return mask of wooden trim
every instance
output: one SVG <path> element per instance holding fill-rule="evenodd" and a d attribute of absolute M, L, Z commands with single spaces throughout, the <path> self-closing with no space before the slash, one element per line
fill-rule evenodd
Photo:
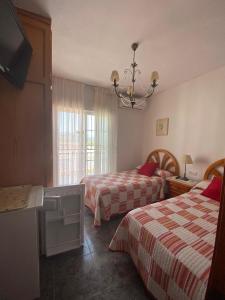
<path fill-rule="evenodd" d="M 166 170 L 170 172 L 174 175 L 178 176 L 180 172 L 179 165 L 177 160 L 172 153 L 164 149 L 157 149 L 153 151 L 148 155 L 146 162 L 155 162 L 159 163 L 160 168 L 164 170 Z"/>
<path fill-rule="evenodd" d="M 35 20 L 40 21 L 47 24 L 47 25 L 51 25 L 51 19 L 50 17 L 42 16 L 38 14 L 28 11 L 18 7 L 15 7 L 15 8 L 17 12 L 20 16 L 28 17 L 33 19 L 37 19 Z"/>
<path fill-rule="evenodd" d="M 220 168 L 224 168 L 225 164 L 225 159 L 221 159 L 216 161 L 215 162 L 208 166 L 208 167 L 205 172 L 204 176 L 204 180 L 210 179 L 213 176 L 217 176 L 222 178 L 223 177 L 223 173 L 220 169 L 219 171 Z"/>

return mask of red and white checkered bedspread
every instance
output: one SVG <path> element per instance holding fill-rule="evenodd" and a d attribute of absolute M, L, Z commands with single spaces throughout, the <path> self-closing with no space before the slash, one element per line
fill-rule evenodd
<path fill-rule="evenodd" d="M 82 181 L 85 185 L 85 205 L 91 209 L 94 214 L 94 225 L 98 226 L 101 225 L 101 219 L 109 220 L 111 215 L 124 213 L 136 208 L 158 201 L 162 195 L 165 179 L 155 176 L 150 177 L 138 174 L 136 169 L 135 170 L 127 171 L 102 175 L 85 176 Z"/>
<path fill-rule="evenodd" d="M 114 251 L 124 251 L 130 254 L 147 288 L 156 299 L 185 300 L 189 299 L 196 300 L 204 299 L 211 266 L 211 262 L 213 254 L 219 207 L 219 203 L 206 197 L 200 195 L 200 191 L 192 191 L 181 196 L 148 205 L 142 208 L 138 208 L 128 213 L 121 222 L 110 244 L 109 248 Z"/>

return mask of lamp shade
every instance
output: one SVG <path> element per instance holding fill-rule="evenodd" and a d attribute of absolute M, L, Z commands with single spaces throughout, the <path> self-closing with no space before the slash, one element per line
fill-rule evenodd
<path fill-rule="evenodd" d="M 156 83 L 159 79 L 159 75 L 157 71 L 153 71 L 151 75 L 151 81 L 152 83 L 155 79 Z"/>
<path fill-rule="evenodd" d="M 182 159 L 185 164 L 193 164 L 193 161 L 191 155 L 187 154 L 184 154 L 183 157 L 183 159 Z"/>
<path fill-rule="evenodd" d="M 127 93 L 130 97 L 131 96 L 133 95 L 133 87 L 132 86 L 128 86 Z"/>
<path fill-rule="evenodd" d="M 111 76 L 111 81 L 114 82 L 114 79 L 117 83 L 119 80 L 119 75 L 118 71 L 114 70 L 113 69 Z"/>

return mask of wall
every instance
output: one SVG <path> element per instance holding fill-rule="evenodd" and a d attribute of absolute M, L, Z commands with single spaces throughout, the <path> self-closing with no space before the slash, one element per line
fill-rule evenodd
<path fill-rule="evenodd" d="M 180 163 L 182 172 L 183 168 L 181 162 L 182 154 L 187 153 L 191 154 L 194 161 L 193 165 L 188 166 L 189 174 L 189 178 L 202 178 L 206 166 L 215 160 L 225 157 L 225 67 L 210 72 L 176 87 L 158 94 L 153 98 L 144 114 L 144 121 L 142 158 L 145 159 L 150 150 L 157 148 L 164 148 L 170 151 L 176 156 Z M 156 119 L 169 117 L 169 132 L 168 136 L 156 136 Z"/>
<path fill-rule="evenodd" d="M 141 134 L 143 127 L 143 119 L 144 111 L 128 109 L 124 108 L 119 108 L 118 125 L 118 140 L 117 145 L 118 149 L 117 154 L 117 167 L 118 171 L 121 171 L 131 169 L 142 163 L 142 134 Z"/>

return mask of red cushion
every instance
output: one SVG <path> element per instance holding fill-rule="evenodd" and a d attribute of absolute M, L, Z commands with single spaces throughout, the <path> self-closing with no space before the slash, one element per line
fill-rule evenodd
<path fill-rule="evenodd" d="M 200 194 L 215 200 L 217 201 L 220 201 L 220 197 L 222 186 L 222 180 L 218 177 L 214 177 L 211 182 L 208 186 L 208 187 Z"/>
<path fill-rule="evenodd" d="M 159 166 L 158 163 L 151 162 L 149 163 L 145 163 L 138 171 L 139 174 L 148 176 L 150 177 L 151 175 L 152 177 L 156 169 Z"/>

